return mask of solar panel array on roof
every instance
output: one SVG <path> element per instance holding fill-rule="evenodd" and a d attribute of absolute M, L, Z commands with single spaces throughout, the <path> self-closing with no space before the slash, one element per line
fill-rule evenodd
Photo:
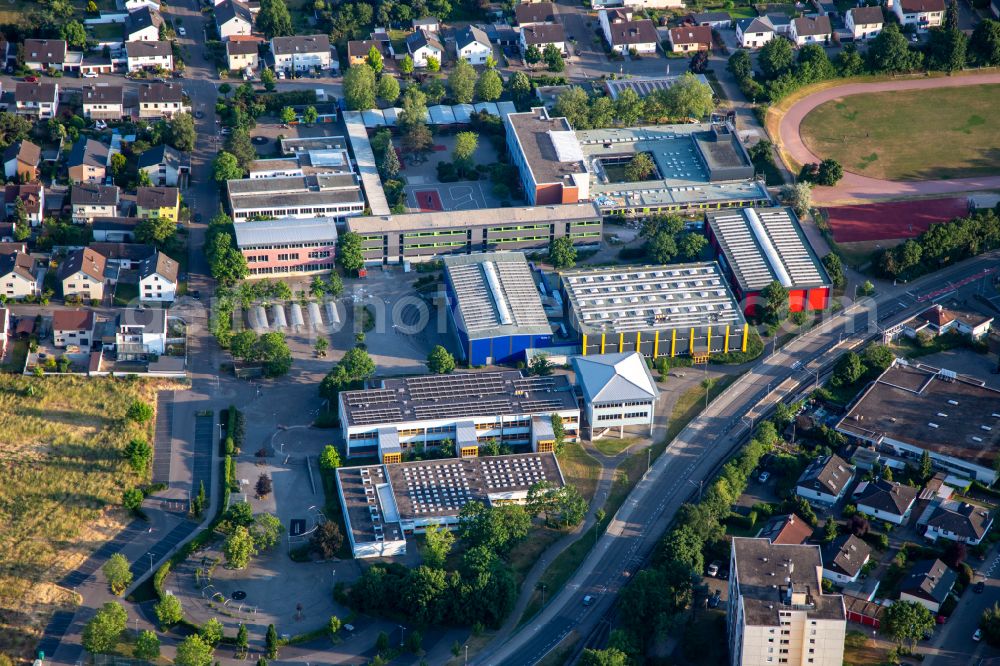
<path fill-rule="evenodd" d="M 710 222 L 716 232 L 715 236 L 720 245 L 725 256 L 739 283 L 749 290 L 761 290 L 773 281 L 775 277 L 744 217 L 741 210 L 711 215 Z"/>
<path fill-rule="evenodd" d="M 618 332 L 640 331 L 661 327 L 679 328 L 684 327 L 742 323 L 742 316 L 717 264 L 709 263 L 668 266 L 651 266 L 633 269 L 600 269 L 571 272 L 563 275 L 563 281 L 578 320 L 583 327 Z"/>
<path fill-rule="evenodd" d="M 766 232 L 793 284 L 816 284 L 824 281 L 824 279 L 787 210 L 783 209 L 760 209 L 757 214 L 764 227 Z"/>
<path fill-rule="evenodd" d="M 446 377 L 436 377 L 430 376 L 409 378 L 405 379 L 406 389 L 413 400 L 421 401 L 426 400 L 480 397 L 504 394 L 505 380 L 503 373 L 497 372 L 459 375 L 453 375 Z"/>

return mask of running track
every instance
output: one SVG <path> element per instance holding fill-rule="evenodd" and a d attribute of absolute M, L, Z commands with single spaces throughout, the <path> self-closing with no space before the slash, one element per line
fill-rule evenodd
<path fill-rule="evenodd" d="M 783 153 L 799 164 L 822 161 L 803 144 L 799 129 L 802 121 L 808 113 L 823 103 L 846 96 L 865 93 L 987 84 L 1000 84 L 1000 72 L 973 75 L 933 78 L 905 79 L 868 83 L 847 84 L 816 92 L 794 103 L 779 121 L 779 140 Z M 1000 189 L 1000 175 L 961 179 L 918 181 L 891 181 L 867 177 L 845 171 L 843 179 L 834 187 L 818 187 L 814 189 L 813 198 L 815 202 L 829 204 L 937 195 L 978 190 Z"/>

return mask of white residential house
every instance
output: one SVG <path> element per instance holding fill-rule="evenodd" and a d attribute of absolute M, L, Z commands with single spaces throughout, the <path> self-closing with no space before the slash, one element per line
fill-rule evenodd
<path fill-rule="evenodd" d="M 443 48 L 438 38 L 437 33 L 428 31 L 422 29 L 408 35 L 406 39 L 407 50 L 413 61 L 414 67 L 421 68 L 427 67 L 427 60 L 430 56 L 434 58 L 441 64 L 443 57 Z"/>
<path fill-rule="evenodd" d="M 275 69 L 290 72 L 303 72 L 313 70 L 329 70 L 331 66 L 331 48 L 328 35 L 323 34 L 302 35 L 279 37 L 272 38 L 270 47 L 275 63 Z"/>
<path fill-rule="evenodd" d="M 55 83 L 33 83 L 21 81 L 16 84 L 14 95 L 16 114 L 27 116 L 43 120 L 52 118 L 57 114 L 59 101 L 59 85 Z"/>
<path fill-rule="evenodd" d="M 128 14 L 125 23 L 125 42 L 140 41 L 158 41 L 160 37 L 160 28 L 164 22 L 162 16 L 157 10 L 148 7 L 144 7 Z"/>
<path fill-rule="evenodd" d="M 455 36 L 457 57 L 464 60 L 473 65 L 484 65 L 488 57 L 492 55 L 492 48 L 489 39 L 484 31 L 473 26 L 469 26 L 458 31 Z"/>
<path fill-rule="evenodd" d="M 118 215 L 119 192 L 118 186 L 93 183 L 82 183 L 71 186 L 70 201 L 72 208 L 72 221 L 77 224 L 87 224 L 97 217 L 114 217 Z"/>
<path fill-rule="evenodd" d="M 973 340 L 980 340 L 989 334 L 994 319 L 993 315 L 986 315 L 982 313 L 957 307 L 947 307 L 941 304 L 935 304 L 926 310 L 905 321 L 901 325 L 899 332 L 911 338 L 915 338 L 919 335 L 929 335 L 933 337 L 953 332 L 967 336 Z"/>
<path fill-rule="evenodd" d="M 0 292 L 10 300 L 19 300 L 39 294 L 38 284 L 34 272 L 34 262 L 28 254 L 21 252 L 6 254 L 0 254 Z"/>
<path fill-rule="evenodd" d="M 877 6 L 853 7 L 847 11 L 845 19 L 845 27 L 850 31 L 855 40 L 865 40 L 872 39 L 880 33 L 883 27 L 884 19 L 881 7 Z"/>
<path fill-rule="evenodd" d="M 139 118 L 170 118 L 174 115 L 188 110 L 183 105 L 183 91 L 180 85 L 176 83 L 165 83 L 153 82 L 140 84 L 139 91 Z"/>
<path fill-rule="evenodd" d="M 832 27 L 829 17 L 825 15 L 815 16 L 816 17 L 805 16 L 794 18 L 791 23 L 790 37 L 797 47 L 809 44 L 829 44 L 832 37 Z"/>
<path fill-rule="evenodd" d="M 837 455 L 832 455 L 818 458 L 808 466 L 798 480 L 796 490 L 796 494 L 805 498 L 809 501 L 825 506 L 832 506 L 843 496 L 854 477 L 854 467 Z"/>
<path fill-rule="evenodd" d="M 561 24 L 535 24 L 522 27 L 520 31 L 520 48 L 523 54 L 530 46 L 536 46 L 540 51 L 544 51 L 547 46 L 551 45 L 562 53 L 566 53 L 565 40 L 565 30 Z"/>
<path fill-rule="evenodd" d="M 140 263 L 139 272 L 139 295 L 141 301 L 175 301 L 176 293 L 178 277 L 178 263 L 162 252 L 158 251 Z"/>
<path fill-rule="evenodd" d="M 736 21 L 736 34 L 738 42 L 743 48 L 754 49 L 760 48 L 777 36 L 775 28 L 769 19 L 765 16 L 763 17 L 748 18 Z"/>
<path fill-rule="evenodd" d="M 871 517 L 898 525 L 905 523 L 909 518 L 918 495 L 918 489 L 895 482 L 889 482 L 882 479 L 870 482 L 863 482 L 859 485 L 854 494 L 855 501 L 858 511 Z"/>
<path fill-rule="evenodd" d="M 160 356 L 165 352 L 167 335 L 166 311 L 158 307 L 128 308 L 119 316 L 115 342 L 117 359 L 121 361 L 130 360 L 147 360 L 152 355 Z"/>
<path fill-rule="evenodd" d="M 613 51 L 617 53 L 628 53 L 633 50 L 639 54 L 650 54 L 656 52 L 659 42 L 658 34 L 652 21 L 648 19 L 632 20 L 632 10 L 625 8 L 618 9 L 607 9 L 598 11 L 599 21 L 603 35 Z"/>
<path fill-rule="evenodd" d="M 45 209 L 45 190 L 42 184 L 38 183 L 22 184 L 12 184 L 4 186 L 5 211 L 7 216 L 14 216 L 18 199 L 22 200 L 30 227 L 37 227 L 41 225 L 44 217 Z"/>
<path fill-rule="evenodd" d="M 165 144 L 159 144 L 139 154 L 137 168 L 147 173 L 153 186 L 160 186 L 177 187 L 181 176 L 190 173 L 188 160 L 177 150 Z"/>
<path fill-rule="evenodd" d="M 839 584 L 855 583 L 860 576 L 863 568 L 870 561 L 871 549 L 866 542 L 852 534 L 847 534 L 839 537 L 823 549 L 823 577 Z"/>
<path fill-rule="evenodd" d="M 139 41 L 126 43 L 127 68 L 130 72 L 159 69 L 173 70 L 173 55 L 171 43 L 166 41 Z"/>
<path fill-rule="evenodd" d="M 82 100 L 83 117 L 94 120 L 119 120 L 124 117 L 123 92 L 123 86 L 98 86 L 88 85 L 81 88 Z"/>
<path fill-rule="evenodd" d="M 945 9 L 945 0 L 895 0 L 892 8 L 903 26 L 910 25 L 914 26 L 920 31 L 925 31 L 930 28 L 942 26 Z"/>
<path fill-rule="evenodd" d="M 970 545 L 978 545 L 987 534 L 992 525 L 993 517 L 987 509 L 966 503 L 950 500 L 946 500 L 936 507 L 928 520 L 925 534 L 926 538 L 935 541 L 939 538 L 966 543 Z"/>
<path fill-rule="evenodd" d="M 88 353 L 94 341 L 95 323 L 94 311 L 89 310 L 58 310 L 53 313 L 52 323 L 54 347 L 63 348 L 74 346 L 78 348 L 80 352 Z"/>
<path fill-rule="evenodd" d="M 422 30 L 426 30 L 429 32 L 440 32 L 440 21 L 435 17 L 429 16 L 423 18 L 412 20 L 412 29 L 416 31 Z"/>
<path fill-rule="evenodd" d="M 65 65 L 67 50 L 67 44 L 65 40 L 42 39 L 27 39 L 23 41 L 24 61 L 25 67 L 35 71 L 44 71 L 50 69 L 62 71 Z"/>
<path fill-rule="evenodd" d="M 215 5 L 214 9 L 216 24 L 220 40 L 224 42 L 234 35 L 251 35 L 253 25 L 253 16 L 249 6 L 240 0 L 225 0 Z"/>

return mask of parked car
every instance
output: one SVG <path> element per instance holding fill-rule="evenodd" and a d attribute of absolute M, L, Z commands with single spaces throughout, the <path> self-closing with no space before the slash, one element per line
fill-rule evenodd
<path fill-rule="evenodd" d="M 592 595 L 585 595 L 582 600 L 582 604 L 585 606 L 590 606 L 594 603 L 595 599 Z"/>
<path fill-rule="evenodd" d="M 30 83 L 34 83 L 38 82 L 39 79 L 35 76 L 26 76 L 23 81 Z"/>
<path fill-rule="evenodd" d="M 770 472 L 765 470 L 760 473 L 758 477 L 758 481 L 761 483 L 765 483 L 769 480 L 770 476 Z"/>
<path fill-rule="evenodd" d="M 982 636 L 982 631 L 981 629 L 977 629 L 973 635 L 973 640 L 977 642 L 981 640 Z"/>
<path fill-rule="evenodd" d="M 83 78 L 98 78 L 99 76 L 98 72 L 89 71 L 82 74 Z"/>
<path fill-rule="evenodd" d="M 975 593 L 980 594 L 984 592 L 985 588 L 985 582 L 981 580 L 976 583 L 974 590 Z"/>
<path fill-rule="evenodd" d="M 707 575 L 714 577 L 718 576 L 719 571 L 721 564 L 719 561 L 714 561 L 707 567 Z"/>
<path fill-rule="evenodd" d="M 177 28 L 177 34 L 182 37 L 186 36 L 186 29 L 182 26 Z"/>

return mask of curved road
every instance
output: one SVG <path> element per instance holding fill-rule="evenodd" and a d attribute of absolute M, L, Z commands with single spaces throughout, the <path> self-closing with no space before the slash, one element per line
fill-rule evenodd
<path fill-rule="evenodd" d="M 585 640 L 611 610 L 618 592 L 647 557 L 681 505 L 693 494 L 689 480 L 707 479 L 717 466 L 741 443 L 749 428 L 747 421 L 761 417 L 776 402 L 808 385 L 813 375 L 842 352 L 883 327 L 908 317 L 926 305 L 926 301 L 955 284 L 981 277 L 983 269 L 1000 267 L 996 255 L 971 260 L 900 288 L 890 289 L 878 300 L 856 305 L 794 340 L 777 353 L 763 359 L 711 403 L 708 408 L 679 434 L 642 480 L 638 483 L 597 544 L 568 583 L 536 617 L 511 636 L 501 636 L 485 647 L 472 662 L 478 666 L 529 666 L 537 663 L 573 632 Z M 596 595 L 597 602 L 587 608 L 580 603 L 584 594 Z"/>
<path fill-rule="evenodd" d="M 866 93 L 926 89 L 987 84 L 1000 84 L 1000 73 L 983 74 L 934 78 L 906 79 L 868 83 L 850 83 L 819 91 L 794 103 L 779 121 L 779 142 L 782 155 L 797 164 L 820 162 L 821 158 L 812 153 L 803 142 L 799 126 L 807 114 L 821 104 L 847 96 Z M 843 179 L 834 187 L 815 187 L 813 198 L 818 203 L 841 203 L 954 193 L 981 190 L 1000 189 L 1000 175 L 960 179 L 917 181 L 891 181 L 863 176 L 845 171 Z"/>

